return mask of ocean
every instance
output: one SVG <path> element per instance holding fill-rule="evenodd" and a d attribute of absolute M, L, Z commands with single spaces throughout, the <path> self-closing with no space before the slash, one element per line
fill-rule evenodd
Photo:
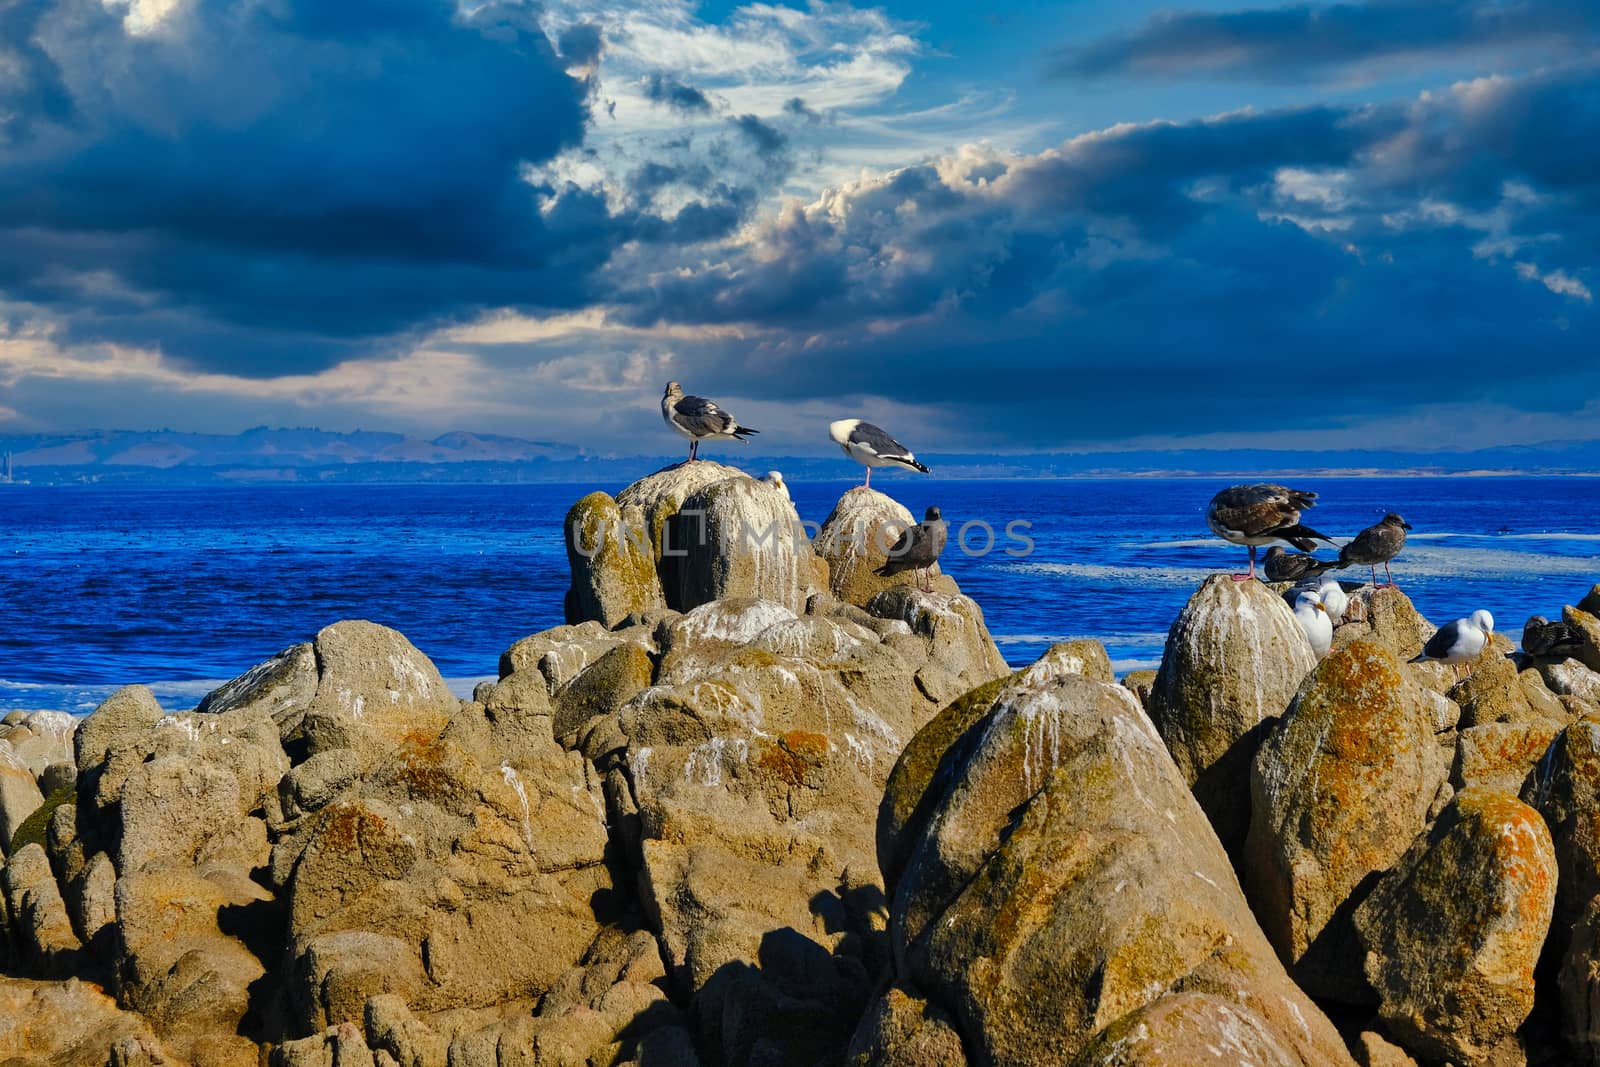
<path fill-rule="evenodd" d="M 397 628 L 434 661 L 459 694 L 495 672 L 499 654 L 518 638 L 560 623 L 568 578 L 561 523 L 570 503 L 599 485 L 293 485 L 214 488 L 4 487 L 0 499 L 0 711 L 47 709 L 86 713 L 120 684 L 147 683 L 169 709 L 191 708 L 211 688 L 337 619 L 364 618 Z M 1005 656 L 1025 664 L 1057 640 L 1085 635 L 1103 640 L 1119 672 L 1157 665 L 1167 629 L 1191 591 L 1210 573 L 1244 568 L 1245 551 L 1212 538 L 1203 520 L 1206 503 L 1229 479 L 946 481 L 907 475 L 874 479 L 919 517 L 928 504 L 940 505 L 954 535 L 943 566 L 980 605 Z M 1373 478 L 1290 478 L 1323 497 L 1305 521 L 1340 540 L 1395 509 L 1415 527 L 1393 573 L 1401 588 L 1437 623 L 1486 607 L 1513 638 L 1531 613 L 1553 617 L 1600 579 L 1600 480 L 1585 478 Z M 851 481 L 789 484 L 802 519 L 820 523 Z M 993 550 L 982 554 L 987 527 L 997 534 Z M 967 524 L 968 555 L 954 541 Z"/>

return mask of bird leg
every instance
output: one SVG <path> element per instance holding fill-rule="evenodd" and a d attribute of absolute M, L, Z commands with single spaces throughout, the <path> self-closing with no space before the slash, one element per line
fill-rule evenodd
<path fill-rule="evenodd" d="M 691 445 L 690 449 L 689 460 L 692 461 L 697 458 L 697 454 L 698 440 L 691 440 Z"/>
<path fill-rule="evenodd" d="M 871 466 L 866 466 L 866 476 L 864 484 L 864 487 L 870 488 Z"/>
<path fill-rule="evenodd" d="M 1230 576 L 1234 581 L 1239 582 L 1247 581 L 1253 579 L 1255 575 L 1256 545 L 1248 545 L 1249 557 L 1249 568 L 1247 574 L 1234 574 Z"/>
<path fill-rule="evenodd" d="M 1396 584 L 1393 580 L 1388 561 L 1386 559 L 1385 564 L 1385 569 L 1388 587 L 1397 588 Z"/>
<path fill-rule="evenodd" d="M 1378 584 L 1376 581 L 1376 571 L 1375 564 L 1371 564 L 1372 585 L 1374 589 L 1378 588 Z"/>

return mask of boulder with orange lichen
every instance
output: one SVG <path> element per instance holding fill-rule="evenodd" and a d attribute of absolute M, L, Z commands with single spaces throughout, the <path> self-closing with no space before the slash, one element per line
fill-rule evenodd
<path fill-rule="evenodd" d="M 1261 745 L 1251 775 L 1252 820 L 1242 868 L 1247 892 L 1266 932 L 1303 986 L 1315 994 L 1358 1004 L 1371 999 L 1361 976 L 1361 955 L 1347 919 L 1361 885 L 1396 862 L 1426 824 L 1429 807 L 1449 771 L 1450 754 L 1436 739 L 1431 694 L 1409 679 L 1396 656 L 1381 644 L 1361 639 L 1329 654 L 1306 681 L 1283 720 Z"/>
<path fill-rule="evenodd" d="M 1540 814 L 1509 794 L 1471 787 L 1456 796 L 1435 824 L 1379 882 L 1353 915 L 1365 951 L 1364 973 L 1379 997 L 1380 1017 L 1402 1045 L 1421 1059 L 1480 1063 L 1525 1022 L 1534 1004 L 1534 972 L 1550 925 L 1556 894 L 1556 853 Z"/>

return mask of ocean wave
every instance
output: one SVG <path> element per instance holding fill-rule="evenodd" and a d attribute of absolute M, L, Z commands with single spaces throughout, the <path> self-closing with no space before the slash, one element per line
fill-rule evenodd
<path fill-rule="evenodd" d="M 1201 548 L 1217 548 L 1226 549 L 1232 547 L 1230 543 L 1218 538 L 1200 538 L 1193 539 L 1139 542 L 1123 542 L 1120 547 L 1135 549 Z"/>
<path fill-rule="evenodd" d="M 492 682 L 499 680 L 497 674 L 450 678 L 444 678 L 445 684 L 458 699 L 470 700 L 477 685 L 485 681 Z"/>

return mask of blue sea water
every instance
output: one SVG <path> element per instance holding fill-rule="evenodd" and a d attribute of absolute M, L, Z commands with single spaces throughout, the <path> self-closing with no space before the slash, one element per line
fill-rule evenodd
<path fill-rule="evenodd" d="M 148 683 L 168 708 L 190 708 L 213 686 L 340 618 L 367 618 L 399 629 L 436 662 L 458 693 L 494 673 L 500 652 L 521 637 L 560 622 L 567 572 L 561 521 L 570 502 L 599 485 L 331 485 L 221 488 L 4 487 L 0 497 L 0 708 L 87 711 L 122 683 Z M 1058 638 L 1089 635 L 1104 641 L 1119 671 L 1156 665 L 1168 626 L 1192 590 L 1209 573 L 1242 568 L 1245 552 L 1212 538 L 1203 521 L 1204 505 L 1225 480 L 944 481 L 909 476 L 876 480 L 917 514 L 938 503 L 955 530 L 979 520 L 998 533 L 994 552 L 966 555 L 952 543 L 943 566 L 980 603 L 1002 651 L 1015 663 L 1027 662 Z M 1554 615 L 1600 579 L 1600 480 L 1584 478 L 1296 479 L 1292 483 L 1323 495 L 1305 521 L 1342 540 L 1391 509 L 1402 512 L 1415 528 L 1394 576 L 1425 614 L 1440 622 L 1486 607 L 1514 637 L 1529 614 Z M 802 519 L 821 522 L 849 481 L 789 485 Z M 1025 522 L 1034 549 L 1024 556 L 1004 532 L 1011 522 Z M 974 525 L 966 543 L 978 550 L 987 536 Z"/>

